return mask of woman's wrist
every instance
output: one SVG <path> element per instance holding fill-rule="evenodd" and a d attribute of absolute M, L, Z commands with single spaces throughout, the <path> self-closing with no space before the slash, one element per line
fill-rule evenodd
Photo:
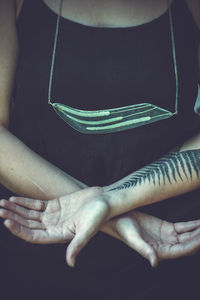
<path fill-rule="evenodd" d="M 184 151 L 173 151 L 167 154 L 156 161 L 138 170 L 121 180 L 111 185 L 104 188 L 105 198 L 110 207 L 110 217 L 113 217 L 142 206 L 143 206 L 157 202 L 183 194 L 200 187 L 200 149 L 192 149 Z"/>
<path fill-rule="evenodd" d="M 128 191 L 126 190 L 110 190 L 106 188 L 104 189 L 103 190 L 103 201 L 105 201 L 109 207 L 108 221 L 114 217 L 124 213 L 125 211 L 126 213 L 129 209 L 129 206 L 127 206 L 128 202 L 127 203 L 128 197 Z"/>

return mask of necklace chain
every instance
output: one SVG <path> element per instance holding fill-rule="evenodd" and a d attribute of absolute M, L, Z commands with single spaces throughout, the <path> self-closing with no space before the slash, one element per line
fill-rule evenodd
<path fill-rule="evenodd" d="M 50 72 L 49 80 L 48 97 L 48 104 L 54 104 L 51 102 L 52 86 L 54 71 L 55 61 L 57 44 L 59 31 L 61 16 L 62 16 L 62 12 L 63 0 L 60 0 L 59 8 L 59 12 L 57 18 L 55 34 L 54 41 L 52 57 Z M 174 69 L 176 85 L 176 93 L 175 106 L 175 110 L 173 114 L 178 114 L 179 86 L 178 72 L 177 65 L 176 53 L 175 42 L 174 31 L 173 20 L 171 10 L 171 5 L 169 8 L 169 13 L 170 29 L 171 33 L 172 49 L 173 55 Z"/>
<path fill-rule="evenodd" d="M 172 48 L 173 54 L 174 70 L 175 75 L 176 89 L 176 95 L 175 106 L 175 110 L 174 114 L 178 114 L 178 108 L 179 92 L 179 84 L 178 71 L 177 66 L 176 51 L 175 44 L 174 29 L 172 16 L 171 7 L 170 5 L 169 9 L 169 13 L 170 25 L 171 32 Z"/>
<path fill-rule="evenodd" d="M 52 85 L 54 69 L 55 64 L 55 60 L 57 44 L 59 30 L 60 20 L 62 14 L 62 10 L 63 0 L 60 0 L 59 11 L 59 13 L 57 19 L 55 35 L 54 42 L 52 57 L 51 67 L 50 72 L 49 84 L 48 95 L 48 104 L 52 104 L 51 99 L 51 95 Z"/>

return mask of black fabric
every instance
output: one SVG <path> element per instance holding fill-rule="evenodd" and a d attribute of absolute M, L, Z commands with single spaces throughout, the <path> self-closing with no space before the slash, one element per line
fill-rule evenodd
<path fill-rule="evenodd" d="M 47 103 L 47 97 L 49 76 L 56 23 L 56 14 L 49 9 L 43 1 L 26 1 L 18 25 L 21 50 L 21 57 L 18 69 L 16 87 L 15 108 L 12 120 L 12 131 L 30 147 L 44 157 L 68 173 L 89 185 L 108 185 L 135 170 L 152 161 L 184 140 L 199 128 L 199 118 L 195 116 L 193 109 L 197 94 L 197 49 L 198 41 L 195 25 L 184 3 L 179 6 L 179 1 L 175 1 L 172 7 L 176 46 L 180 93 L 179 102 L 179 112 L 178 116 L 156 123 L 119 133 L 104 135 L 84 135 L 72 129 L 61 120 Z M 78 108 L 91 110 L 95 109 L 117 107 L 140 102 L 149 102 L 173 110 L 175 101 L 175 81 L 169 20 L 168 11 L 159 18 L 149 23 L 137 27 L 123 28 L 95 28 L 79 24 L 62 18 L 60 27 L 56 57 L 52 96 L 53 100 Z"/>
<path fill-rule="evenodd" d="M 199 36 L 196 26 L 184 1 L 173 0 L 172 8 L 179 80 L 179 114 L 172 118 L 119 133 L 100 135 L 84 135 L 74 130 L 61 120 L 47 103 L 48 84 L 56 21 L 56 14 L 52 11 L 40 0 L 25 0 L 18 24 L 20 55 L 11 112 L 11 131 L 33 150 L 66 172 L 89 185 L 108 185 L 158 158 L 199 131 L 200 119 L 193 111 L 197 93 L 198 74 L 197 63 L 197 51 Z M 53 99 L 73 107 L 88 110 L 110 108 L 145 102 L 149 102 L 173 111 L 175 100 L 175 81 L 169 19 L 169 15 L 167 11 L 154 21 L 136 27 L 122 28 L 99 28 L 87 26 L 62 18 L 59 35 L 53 84 Z M 45 246 L 31 245 L 12 236 L 1 225 L 1 247 L 2 255 L 5 259 L 2 264 L 5 287 L 12 276 L 13 290 L 6 290 L 10 296 L 15 293 L 25 296 L 31 288 L 33 299 L 38 292 L 52 298 L 62 295 L 67 299 L 148 299 L 182 299 L 189 291 L 194 293 L 197 288 L 194 276 L 190 276 L 184 270 L 196 270 L 199 260 L 198 256 L 162 263 L 156 270 L 152 270 L 148 263 L 136 253 L 121 243 L 101 233 L 97 234 L 79 256 L 76 269 L 72 270 L 65 265 L 65 246 L 61 245 Z M 187 220 L 199 218 L 199 191 L 150 206 L 142 209 L 170 221 Z M 7 198 L 11 193 L 2 187 L 1 198 Z"/>

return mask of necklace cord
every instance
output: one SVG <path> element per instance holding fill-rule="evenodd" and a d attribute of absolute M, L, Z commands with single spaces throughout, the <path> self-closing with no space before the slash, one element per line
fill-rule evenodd
<path fill-rule="evenodd" d="M 176 95 L 175 106 L 175 110 L 174 115 L 178 114 L 178 108 L 179 92 L 179 85 L 178 70 L 177 66 L 176 49 L 175 44 L 174 29 L 172 15 L 171 11 L 171 7 L 170 6 L 169 11 L 170 24 L 171 32 L 172 48 L 173 54 L 174 70 L 175 75 L 176 89 Z"/>
<path fill-rule="evenodd" d="M 51 64 L 49 80 L 48 97 L 48 104 L 54 104 L 51 102 L 52 86 L 54 71 L 55 61 L 57 45 L 59 32 L 60 21 L 62 13 L 63 0 L 60 0 L 59 11 L 59 13 L 57 17 L 56 27 L 54 39 L 54 44 L 52 54 L 52 60 Z M 171 10 L 171 6 L 169 6 L 169 15 L 170 27 L 171 35 L 172 49 L 173 57 L 174 69 L 176 85 L 176 90 L 175 110 L 172 114 L 173 115 L 174 115 L 178 114 L 178 109 L 179 89 L 179 83 L 178 72 L 176 54 L 175 42 L 174 31 L 173 20 Z"/>
<path fill-rule="evenodd" d="M 51 99 L 52 84 L 54 71 L 55 61 L 56 52 L 58 37 L 59 32 L 60 18 L 62 14 L 62 10 L 63 0 L 60 0 L 59 11 L 59 13 L 57 19 L 56 28 L 55 32 L 54 43 L 52 57 L 52 61 L 51 65 L 49 81 L 48 98 L 48 104 L 52 104 Z"/>

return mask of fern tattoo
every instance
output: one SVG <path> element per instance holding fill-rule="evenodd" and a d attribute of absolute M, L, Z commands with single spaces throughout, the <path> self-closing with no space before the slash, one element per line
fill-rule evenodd
<path fill-rule="evenodd" d="M 137 171 L 132 175 L 123 183 L 111 190 L 111 191 L 124 189 L 144 184 L 147 180 L 150 183 L 161 185 L 161 182 L 165 184 L 167 183 L 172 184 L 178 180 L 184 181 L 185 180 L 193 180 L 194 175 L 200 179 L 200 150 L 187 150 L 189 151 L 177 152 L 173 151 L 169 153 L 165 156 L 146 167 L 142 168 L 143 169 Z"/>

